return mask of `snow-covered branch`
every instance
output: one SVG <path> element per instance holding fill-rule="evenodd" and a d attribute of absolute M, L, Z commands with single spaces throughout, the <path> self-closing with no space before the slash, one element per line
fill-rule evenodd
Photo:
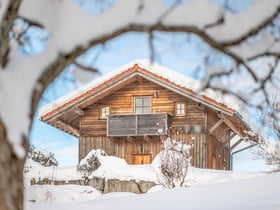
<path fill-rule="evenodd" d="M 267 4 L 267 1 L 263 0 L 256 0 L 251 7 L 247 10 L 243 12 L 236 14 L 224 14 L 224 20 L 223 24 L 216 25 L 215 27 L 212 27 L 207 30 L 207 34 L 211 36 L 218 42 L 225 47 L 239 44 L 248 38 L 258 33 L 262 29 L 268 25 L 271 24 L 274 19 L 279 15 L 280 7 L 280 1 L 278 0 L 270 2 L 272 4 Z"/>
<path fill-rule="evenodd" d="M 170 32 L 181 32 L 195 34 L 214 50 L 227 56 L 235 63 L 230 70 L 217 73 L 210 72 L 206 77 L 206 85 L 237 96 L 245 103 L 261 105 L 263 102 L 270 103 L 268 91 L 272 86 L 279 87 L 279 57 L 280 49 L 279 38 L 269 31 L 263 32 L 268 26 L 273 25 L 280 10 L 280 0 L 268 1 L 264 0 L 255 0 L 251 7 L 243 11 L 233 14 L 228 13 L 222 8 L 213 2 L 205 0 L 185 1 L 169 6 L 161 0 L 144 0 L 140 1 L 122 0 L 114 1 L 111 6 L 99 14 L 91 14 L 83 10 L 80 6 L 69 0 L 11 0 L 9 1 L 1 1 L 0 12 L 0 96 L 1 100 L 0 113 L 0 141 L 5 147 L 10 149 L 8 155 L 18 161 L 18 171 L 22 167 L 19 160 L 25 158 L 26 146 L 22 145 L 28 135 L 37 105 L 45 89 L 64 69 L 92 47 L 105 43 L 125 33 L 134 31 L 148 33 L 152 58 L 154 51 L 153 39 L 155 31 Z M 20 52 L 22 33 L 28 32 L 24 30 L 17 34 L 12 35 L 16 18 L 20 18 L 31 25 L 42 28 L 48 32 L 47 44 L 43 51 L 32 56 L 24 55 Z M 254 64 L 257 60 L 268 56 L 271 61 L 268 62 L 271 68 L 266 69 L 264 64 Z M 239 78 L 245 78 L 250 81 L 250 85 L 241 83 Z M 232 81 L 222 81 L 224 77 L 232 78 Z M 3 154 L 0 158 L 1 164 L 6 158 Z M 0 171 L 4 170 L 2 165 L 0 164 Z M 237 91 L 230 90 L 233 86 Z M 6 103 L 1 103 L 4 98 Z M 255 96 L 254 100 L 248 100 Z M 13 175 L 14 171 L 8 171 Z M 3 196 L 0 189 L 0 197 Z M 13 199 L 18 197 L 12 195 Z M 22 200 L 17 199 L 16 203 Z"/>
<path fill-rule="evenodd" d="M 32 12 L 26 11 L 30 4 L 34 4 L 34 0 L 25 0 L 21 12 L 22 16 L 29 19 L 35 19 L 51 32 L 52 36 L 49 44 L 49 48 L 55 47 L 55 49 L 49 51 L 53 54 L 57 54 L 55 60 L 51 60 L 47 55 L 44 59 L 49 59 L 48 65 L 39 69 L 44 69 L 40 77 L 39 82 L 44 87 L 48 84 L 68 65 L 74 61 L 76 57 L 83 54 L 90 48 L 99 44 L 104 43 L 120 35 L 132 31 L 147 32 L 151 35 L 153 31 L 176 32 L 183 32 L 196 34 L 200 37 L 213 48 L 232 58 L 239 65 L 245 68 L 256 83 L 258 79 L 252 68 L 246 63 L 246 58 L 250 58 L 253 56 L 258 56 L 258 53 L 278 53 L 275 44 L 269 52 L 263 44 L 259 46 L 254 43 L 252 43 L 249 49 L 245 39 L 256 33 L 269 24 L 278 13 L 280 2 L 274 0 L 273 5 L 269 5 L 264 1 L 256 1 L 254 5 L 247 11 L 237 14 L 227 14 L 218 6 L 205 0 L 199 0 L 175 6 L 170 9 L 160 1 L 144 1 L 140 11 L 138 2 L 121 0 L 116 2 L 114 6 L 98 16 L 88 14 L 72 2 L 64 1 L 59 2 L 53 1 L 43 12 L 39 10 Z M 45 1 L 35 1 L 39 8 L 45 8 Z M 42 91 L 34 94 L 36 101 L 40 98 Z M 47 72 L 52 72 L 53 77 L 46 77 Z M 258 52 L 249 50 L 253 46 L 258 49 Z M 239 53 L 240 47 L 236 44 L 240 44 L 243 53 Z M 54 25 L 52 21 L 55 17 L 57 23 Z M 247 52 L 251 52 L 248 56 L 243 54 Z M 96 26 L 89 29 L 90 25 Z M 35 109 L 37 103 L 35 103 L 33 110 Z M 76 14 L 74 19 L 72 14 Z M 195 11 L 200 11 L 200 13 L 194 12 Z M 244 50 L 245 46 L 248 50 Z M 257 42 L 262 42 L 262 39 Z"/>
<path fill-rule="evenodd" d="M 6 5 L 6 10 L 2 11 L 0 10 L 0 58 L 0 67 L 4 68 L 8 61 L 9 51 L 9 34 L 13 26 L 14 22 L 18 15 L 18 11 L 20 7 L 21 1 L 22 0 L 16 0 L 12 1 L 8 1 L 8 3 L 6 2 L 7 5 L 3 4 L 4 9 Z M 2 15 L 2 19 L 1 17 Z"/>

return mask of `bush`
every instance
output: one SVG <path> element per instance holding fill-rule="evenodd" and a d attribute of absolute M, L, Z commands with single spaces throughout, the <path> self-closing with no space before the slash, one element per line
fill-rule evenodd
<path fill-rule="evenodd" d="M 180 142 L 173 140 L 172 140 L 168 137 L 167 139 L 163 141 L 164 151 L 160 152 L 157 158 L 158 163 L 157 168 L 157 174 L 159 182 L 160 183 L 165 187 L 168 188 L 173 188 L 179 186 L 183 187 L 189 166 L 191 165 L 190 160 L 191 162 L 191 157 L 190 152 L 191 146 L 189 145 L 183 144 Z"/>
<path fill-rule="evenodd" d="M 98 149 L 97 150 L 93 150 L 87 154 L 87 156 L 83 159 L 82 159 L 77 167 L 77 171 L 81 173 L 82 173 L 84 178 L 88 178 L 91 174 L 94 171 L 99 168 L 101 164 L 99 160 L 99 156 L 107 156 L 106 152 L 104 150 Z"/>
<path fill-rule="evenodd" d="M 32 159 L 35 162 L 37 162 L 44 166 L 48 167 L 51 166 L 56 166 L 58 165 L 58 161 L 56 159 L 54 155 L 54 153 L 43 150 L 36 149 L 36 148 L 32 146 L 29 150 L 27 156 L 28 159 Z"/>

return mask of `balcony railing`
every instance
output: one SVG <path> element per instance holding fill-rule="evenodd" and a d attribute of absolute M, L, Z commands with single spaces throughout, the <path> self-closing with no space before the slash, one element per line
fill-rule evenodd
<path fill-rule="evenodd" d="M 107 125 L 107 135 L 110 136 L 114 137 L 119 136 L 143 136 L 147 135 L 148 136 L 163 135 L 167 134 L 167 131 L 170 124 L 170 118 L 168 114 L 166 113 L 155 113 L 151 114 L 142 114 L 120 115 L 110 115 L 108 116 Z"/>

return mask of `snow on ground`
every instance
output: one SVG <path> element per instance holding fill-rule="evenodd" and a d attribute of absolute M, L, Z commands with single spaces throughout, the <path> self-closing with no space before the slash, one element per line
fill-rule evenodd
<path fill-rule="evenodd" d="M 50 166 L 52 167 L 45 167 L 38 163 L 31 160 L 32 159 L 27 159 L 25 163 L 25 171 L 24 175 L 26 179 L 30 180 L 34 178 L 36 181 L 45 179 L 46 178 L 50 180 L 66 180 L 64 181 L 70 180 L 74 180 L 81 179 L 81 174 L 77 172 L 76 168 L 74 167 L 67 167 L 63 168 L 57 167 Z"/>
<path fill-rule="evenodd" d="M 186 182 L 188 186 L 202 185 L 209 184 L 224 182 L 225 182 L 242 179 L 246 179 L 264 175 L 263 173 L 245 172 L 230 171 L 220 170 L 203 169 L 195 168 L 191 167 L 187 176 L 187 180 Z"/>
<path fill-rule="evenodd" d="M 157 182 L 156 169 L 157 165 L 155 161 L 150 165 L 133 165 L 127 164 L 125 160 L 117 157 L 111 156 L 103 156 L 101 155 L 98 157 L 101 164 L 99 168 L 92 173 L 90 177 L 96 177 L 108 179 L 133 180 L 140 181 L 140 180 Z M 82 179 L 83 174 L 78 172 L 77 171 L 76 167 L 67 167 L 63 168 L 59 167 L 45 167 L 35 162 L 28 158 L 25 165 L 25 169 L 29 172 L 24 173 L 26 180 L 32 180 L 33 178 L 37 181 L 46 178 L 50 180 L 63 180 L 65 181 Z M 257 176 L 262 175 L 261 173 L 239 172 L 223 171 L 219 170 L 201 169 L 190 167 L 188 174 L 187 185 L 189 186 L 205 184 L 228 181 L 237 179 L 248 178 Z"/>
<path fill-rule="evenodd" d="M 247 179 L 229 181 L 227 182 L 188 187 L 169 190 L 165 190 L 139 195 L 127 193 L 115 193 L 103 196 L 99 196 L 95 199 L 90 199 L 85 202 L 63 202 L 59 203 L 55 202 L 37 202 L 39 203 L 26 202 L 26 210 L 62 210 L 60 209 L 74 210 L 79 209 L 88 210 L 92 209 L 97 210 L 103 210 L 120 209 L 124 210 L 163 209 L 234 209 L 245 210 L 252 209 L 256 210 L 273 209 L 280 209 L 279 188 L 280 190 L 280 173 L 270 174 Z M 63 190 L 67 193 L 66 189 Z"/>
<path fill-rule="evenodd" d="M 93 172 L 92 176 L 108 179 L 132 180 L 140 181 L 141 180 L 157 182 L 157 176 L 156 176 L 154 168 L 150 165 L 131 165 L 127 164 L 125 160 L 117 157 L 109 156 L 100 156 L 99 159 L 101 163 L 101 165 L 97 170 Z"/>
<path fill-rule="evenodd" d="M 100 192 L 94 188 L 89 186 L 71 185 L 36 185 L 32 186 L 26 187 L 25 192 L 25 200 L 26 200 L 31 203 L 47 203 L 68 202 L 66 203 L 72 202 L 76 202 L 87 201 L 95 199 L 101 196 Z"/>
<path fill-rule="evenodd" d="M 58 180 L 66 180 L 81 179 L 82 175 L 76 171 L 76 167 L 68 168 L 60 168 L 44 167 L 29 160 L 25 167 L 28 171 L 25 175 L 26 182 L 25 187 L 25 202 L 26 210 L 59 210 L 63 209 L 72 210 L 81 209 L 85 210 L 90 209 L 101 210 L 117 209 L 128 210 L 135 209 L 214 209 L 280 209 L 279 191 L 280 187 L 280 173 L 267 175 L 260 173 L 237 172 L 205 169 L 190 168 L 187 178 L 187 187 L 174 189 L 170 190 L 157 186 L 153 188 L 146 194 L 139 195 L 131 193 L 110 193 L 102 195 L 95 189 L 89 186 L 69 185 L 36 185 L 30 186 L 30 181 L 32 178 L 39 179 L 47 178 Z M 106 179 L 117 178 L 124 180 L 134 179 L 156 181 L 156 177 L 153 164 L 149 165 L 129 165 L 122 159 L 109 156 L 103 156 L 99 159 L 102 165 L 92 174 Z"/>
<path fill-rule="evenodd" d="M 150 165 L 140 165 L 136 166 L 127 164 L 125 160 L 123 159 L 112 156 L 99 156 L 99 161 L 101 162 L 101 166 L 95 171 L 94 171 L 90 177 L 96 177 L 108 179 L 133 180 L 139 181 L 140 180 L 150 181 L 157 182 L 157 179 L 154 168 Z M 46 178 L 50 180 L 65 180 L 65 181 L 82 179 L 83 174 L 78 172 L 77 171 L 76 167 L 67 167 L 63 168 L 59 167 L 45 167 L 29 159 L 26 161 L 25 168 L 29 171 L 25 173 L 25 178 L 31 180 L 34 178 L 37 181 Z"/>

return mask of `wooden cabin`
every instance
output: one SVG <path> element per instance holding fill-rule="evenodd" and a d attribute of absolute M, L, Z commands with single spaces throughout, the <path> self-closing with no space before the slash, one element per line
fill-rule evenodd
<path fill-rule="evenodd" d="M 103 76 L 71 93 L 47 105 L 40 110 L 40 119 L 45 122 L 74 136 L 79 139 L 79 160 L 84 157 L 93 149 L 104 149 L 107 154 L 123 158 L 130 164 L 149 164 L 162 149 L 162 140 L 168 137 L 193 145 L 192 154 L 192 165 L 199 168 L 222 169 L 230 169 L 230 153 L 238 144 L 245 140 L 254 140 L 254 134 L 251 129 L 236 110 L 220 100 L 215 99 L 218 94 L 210 90 L 212 97 L 204 93 L 197 94 L 199 82 L 157 64 L 150 65 L 150 61 L 144 60 L 139 60 L 131 63 Z M 230 142 L 235 138 L 234 144 Z"/>

